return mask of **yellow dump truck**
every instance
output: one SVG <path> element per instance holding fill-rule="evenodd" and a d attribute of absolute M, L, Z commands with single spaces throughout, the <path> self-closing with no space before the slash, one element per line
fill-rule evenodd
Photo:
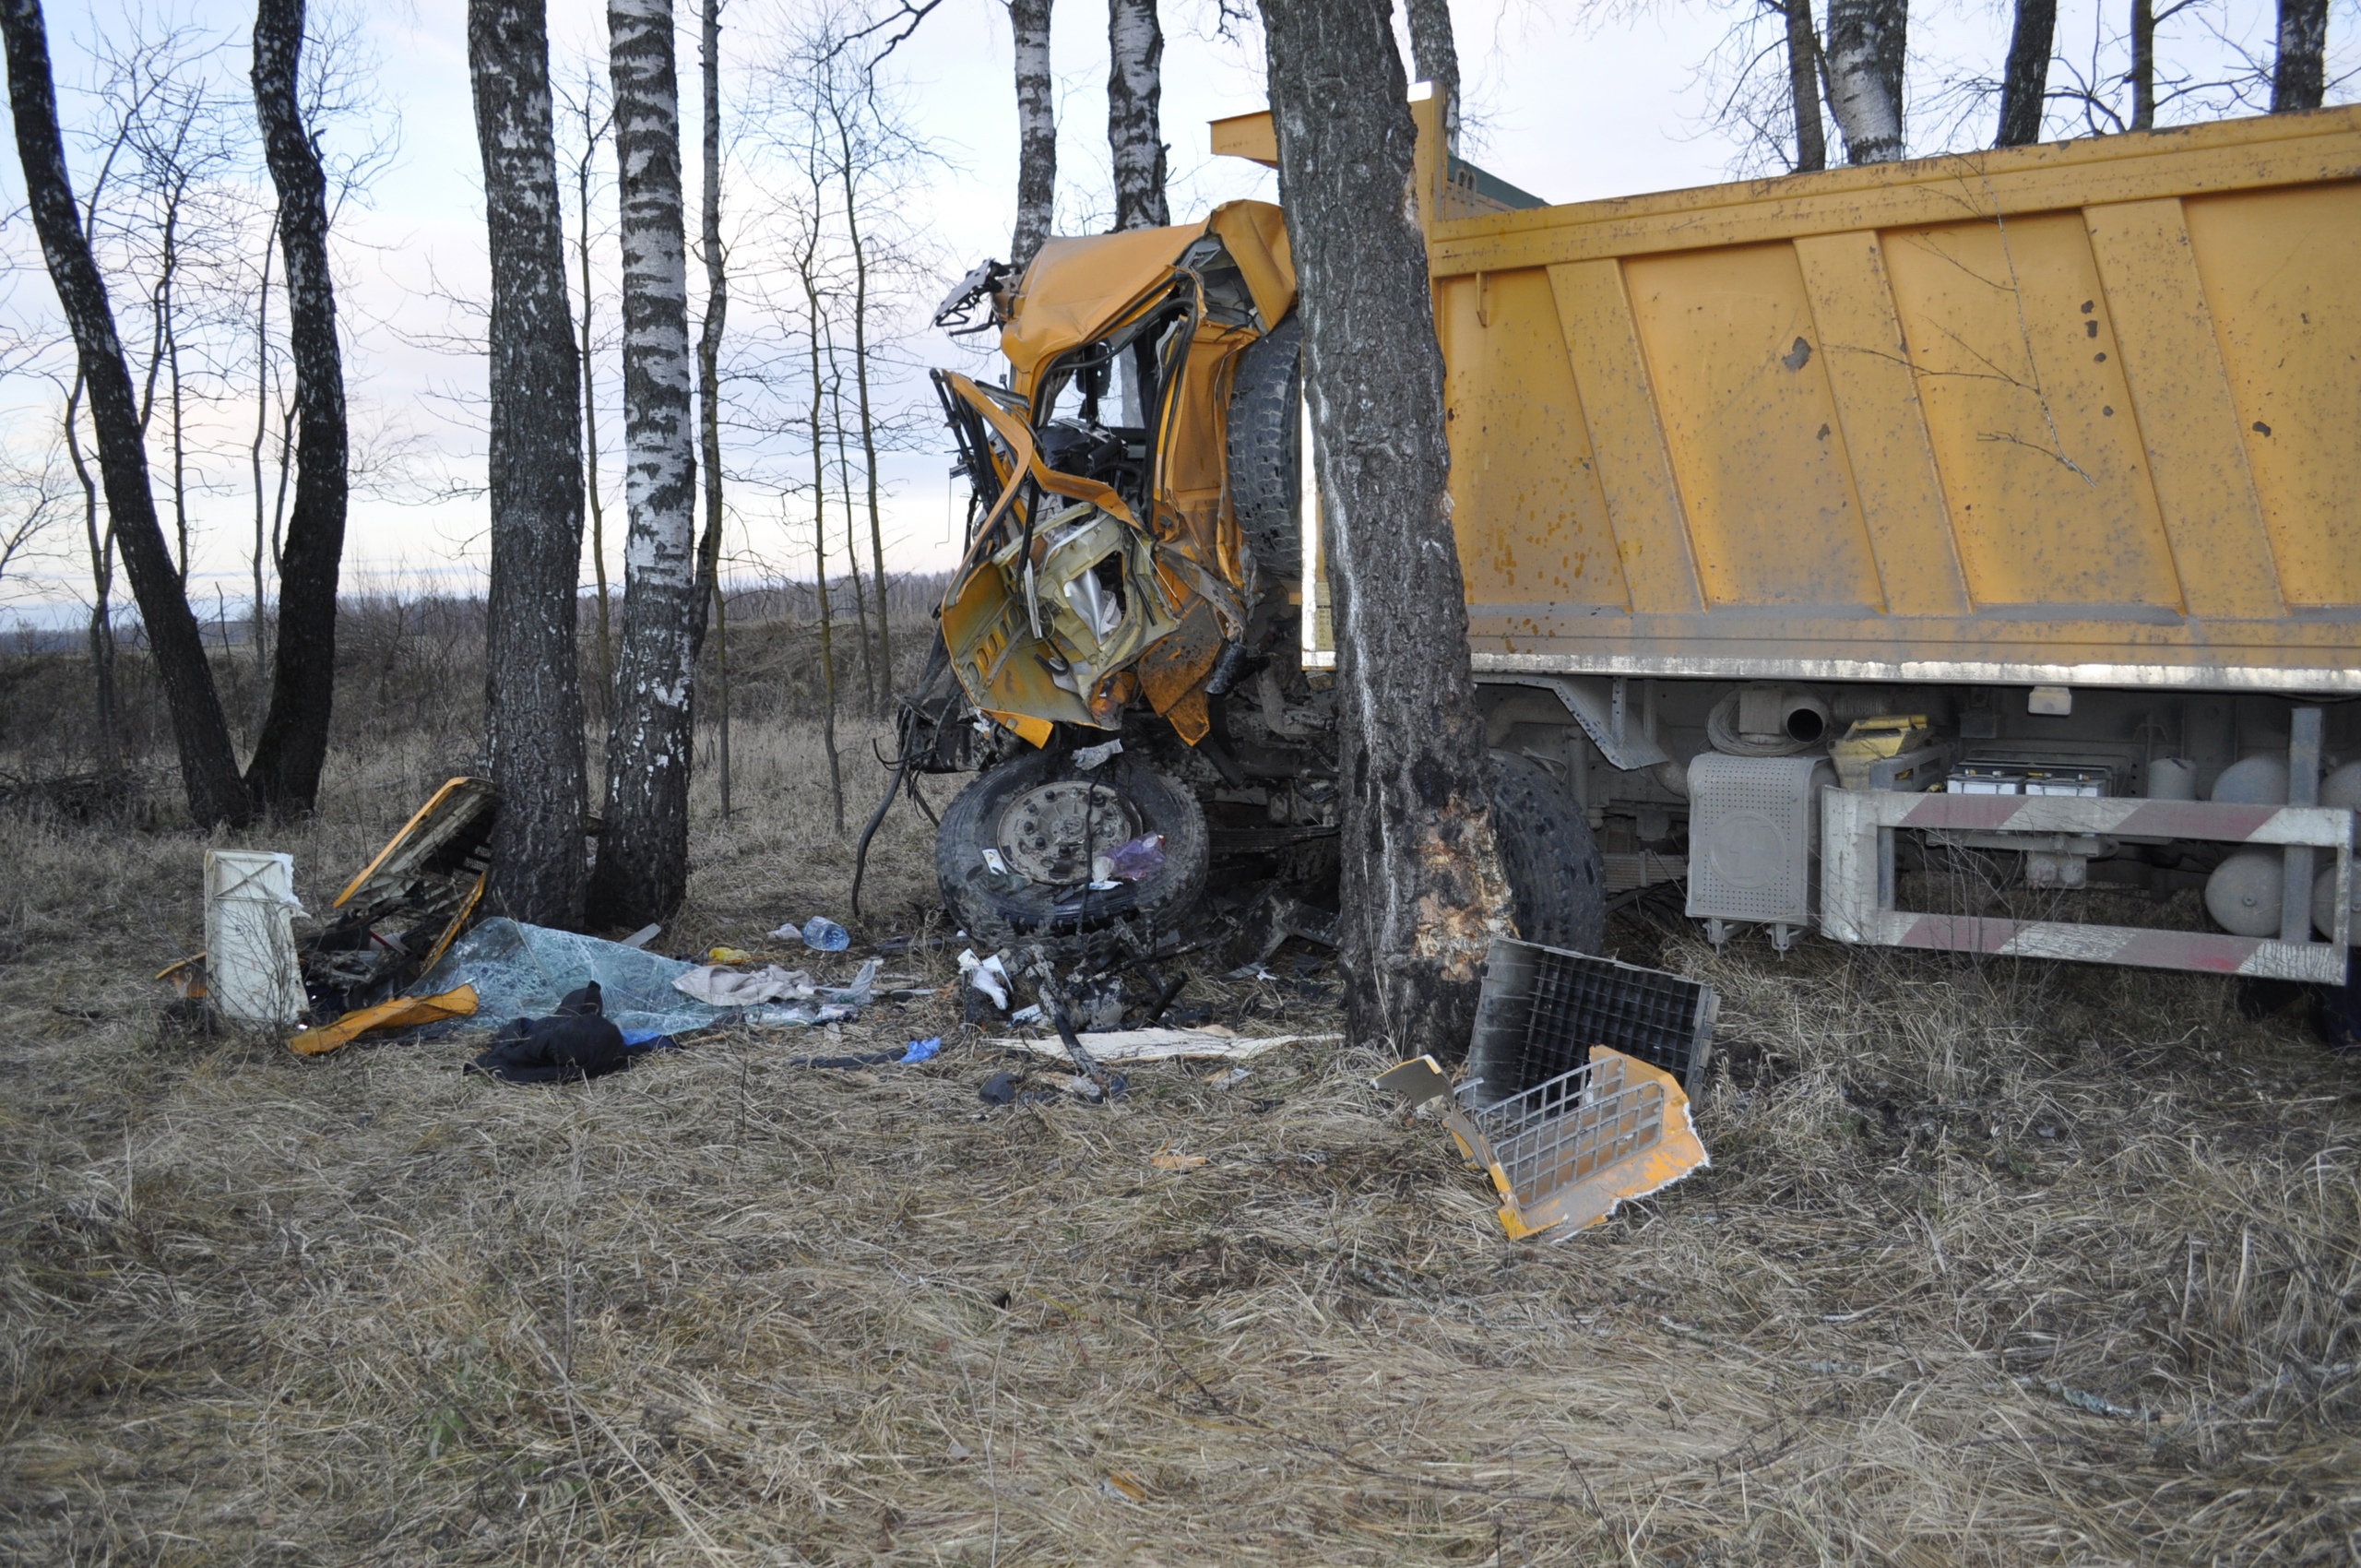
<path fill-rule="evenodd" d="M 1526 935 L 1595 947 L 1607 901 L 1668 882 L 1718 940 L 1746 926 L 1859 941 L 2343 982 L 2352 934 L 2354 812 L 2361 797 L 2361 111 L 2343 109 L 1550 207 L 1447 154 L 1432 99 L 1422 101 L 1415 197 L 1428 237 L 1473 661 L 1499 766 L 1503 849 Z M 1001 332 L 1006 385 L 937 377 L 977 498 L 913 754 L 928 767 L 987 766 L 944 816 L 937 864 L 950 905 L 979 932 L 1173 920 L 1255 867 L 1317 881 L 1335 821 L 1327 614 L 1285 226 L 1276 208 L 1239 202 L 1192 226 L 1050 243 L 1020 278 L 979 267 L 943 317 Z M 1216 150 L 1275 162 L 1268 116 L 1217 123 Z"/>

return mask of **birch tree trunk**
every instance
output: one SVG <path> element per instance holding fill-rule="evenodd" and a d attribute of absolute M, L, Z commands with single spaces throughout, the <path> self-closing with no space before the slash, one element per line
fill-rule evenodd
<path fill-rule="evenodd" d="M 1263 0 L 1284 202 L 1296 267 L 1339 654 L 1344 947 L 1350 1039 L 1401 1052 L 1465 1051 L 1489 939 L 1509 930 L 1509 898 L 1489 819 L 1490 768 L 1469 668 L 1464 588 L 1450 517 L 1442 365 L 1432 316 L 1425 243 L 1410 196 L 1415 134 L 1385 0 Z"/>
<path fill-rule="evenodd" d="M 593 331 L 595 301 L 590 256 L 591 206 L 590 194 L 592 161 L 608 125 L 594 120 L 593 90 L 587 81 L 582 107 L 584 141 L 575 173 L 578 221 L 575 241 L 579 279 L 578 318 L 582 423 L 586 496 L 588 507 L 590 551 L 594 575 L 599 683 L 599 717 L 605 718 L 611 699 L 614 668 L 611 630 L 611 604 L 606 564 L 599 446 Z"/>
<path fill-rule="evenodd" d="M 2155 110 L 2154 8 L 2153 0 L 2131 0 L 2130 28 L 2130 65 L 2128 75 L 2132 89 L 2133 107 L 2129 128 L 2137 132 L 2153 128 Z"/>
<path fill-rule="evenodd" d="M 270 346 L 267 321 L 273 263 L 278 243 L 278 220 L 276 214 L 264 246 L 256 300 L 255 325 L 256 372 L 255 376 L 256 420 L 249 454 L 255 516 L 251 566 L 250 640 L 255 663 L 257 709 L 267 699 L 264 688 L 270 671 L 266 654 L 267 569 L 276 571 L 276 553 L 270 549 L 269 500 L 264 475 L 264 455 L 267 443 L 271 392 Z"/>
<path fill-rule="evenodd" d="M 718 593 L 724 498 L 720 463 L 718 355 L 729 303 L 727 270 L 720 229 L 721 153 L 718 61 L 720 0 L 701 0 L 702 173 L 700 246 L 708 292 L 696 350 L 702 445 L 705 529 L 698 549 L 696 594 L 693 614 L 692 665 L 701 653 L 713 601 Z"/>
<path fill-rule="evenodd" d="M 99 515 L 99 481 L 90 472 L 78 431 L 84 385 L 78 375 L 67 398 L 64 425 L 69 460 L 84 496 L 85 536 L 92 575 L 93 596 L 87 631 L 93 674 L 97 728 L 94 749 L 99 772 L 111 778 L 117 772 L 122 761 L 115 673 L 116 641 L 113 621 L 112 597 L 115 544 L 111 519 L 102 529 Z"/>
<path fill-rule="evenodd" d="M 44 20 L 39 0 L 0 0 L 14 126 L 27 197 L 47 268 L 73 336 L 89 409 L 111 522 L 143 619 L 172 727 L 187 804 L 199 827 L 244 824 L 252 816 L 252 802 L 241 778 L 210 666 L 159 521 L 133 390 L 107 291 L 80 222 L 60 134 Z"/>
<path fill-rule="evenodd" d="M 1052 0 L 1009 0 L 1008 11 L 1014 45 L 1014 82 L 1019 127 L 1019 153 L 1017 214 L 1011 242 L 1010 262 L 1015 275 L 1021 276 L 1050 232 L 1053 215 L 1057 153 L 1050 39 Z"/>
<path fill-rule="evenodd" d="M 587 900 L 594 922 L 631 927 L 671 918 L 686 893 L 692 657 L 697 597 L 694 515 L 697 499 L 677 77 L 671 0 L 610 0 L 608 11 L 623 260 L 623 372 L 628 527 L 622 644 L 606 752 L 605 825 Z"/>
<path fill-rule="evenodd" d="M 1820 73 L 1821 49 L 1810 0 L 1783 0 L 1790 94 L 1797 137 L 1796 172 L 1819 172 L 1826 168 L 1826 137 L 1821 112 Z"/>
<path fill-rule="evenodd" d="M 823 310 L 815 271 L 820 223 L 819 180 L 814 175 L 812 226 L 797 265 L 808 308 L 811 397 L 808 412 L 808 428 L 812 452 L 815 571 L 824 697 L 824 746 L 829 766 L 834 829 L 840 837 L 845 830 L 843 779 L 836 732 L 837 692 L 828 575 L 825 474 L 823 422 L 824 378 L 822 369 Z"/>
<path fill-rule="evenodd" d="M 1848 161 L 1856 165 L 1900 160 L 1904 149 L 1904 71 L 1906 41 L 1907 0 L 1830 0 L 1827 53 L 1829 99 L 1845 137 Z"/>
<path fill-rule="evenodd" d="M 348 505 L 348 422 L 327 243 L 329 223 L 325 173 L 299 101 L 300 54 L 305 23 L 305 0 L 259 0 L 254 32 L 253 90 L 279 204 L 279 236 L 284 268 L 297 427 L 294 495 L 279 562 L 279 606 L 271 701 L 245 777 L 249 790 L 263 810 L 308 812 L 314 803 L 326 751 L 333 702 L 338 591 Z"/>
<path fill-rule="evenodd" d="M 2279 0 L 2272 103 L 2272 113 L 2306 111 L 2319 108 L 2323 102 L 2325 43 L 2329 19 L 2329 0 Z"/>
<path fill-rule="evenodd" d="M 1448 0 L 1406 0 L 1406 12 L 1416 75 L 1443 95 L 1446 137 L 1452 151 L 1457 152 L 1460 139 L 1460 73 Z"/>
<path fill-rule="evenodd" d="M 1109 0 L 1110 76 L 1109 85 L 1109 132 L 1112 160 L 1118 231 L 1165 226 L 1170 222 L 1166 194 L 1166 148 L 1160 138 L 1160 68 L 1163 42 L 1154 0 Z"/>
<path fill-rule="evenodd" d="M 883 552 L 882 515 L 873 403 L 871 385 L 867 331 L 869 295 L 869 258 L 860 226 L 855 156 L 844 105 L 837 103 L 833 106 L 839 144 L 848 239 L 854 269 L 853 327 L 857 399 L 863 455 L 872 552 L 878 605 L 878 659 L 884 671 L 884 694 L 890 706 L 895 681 L 887 594 L 887 575 Z"/>
<path fill-rule="evenodd" d="M 491 909 L 533 923 L 571 928 L 582 916 L 586 754 L 576 646 L 577 594 L 583 522 L 583 477 L 576 357 L 571 335 L 543 0 L 469 0 L 469 51 L 484 184 L 491 268 L 489 453 L 491 571 L 487 624 L 487 752 L 504 800 L 492 843 Z"/>
<path fill-rule="evenodd" d="M 2054 46 L 2057 0 L 2017 0 L 2011 42 L 2006 60 L 1996 147 L 2028 146 L 2039 141 L 2046 103 L 2047 78 Z"/>

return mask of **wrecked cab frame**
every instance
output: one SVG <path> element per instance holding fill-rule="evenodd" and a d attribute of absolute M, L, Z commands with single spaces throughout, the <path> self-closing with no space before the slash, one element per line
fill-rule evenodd
<path fill-rule="evenodd" d="M 949 670 L 977 711 L 1039 747 L 1061 723 L 1120 731 L 1125 711 L 1143 704 L 1192 747 L 1208 734 L 1207 689 L 1223 660 L 1243 661 L 1258 603 L 1292 587 L 1258 558 L 1239 526 L 1227 480 L 1228 403 L 1241 354 L 1293 311 L 1296 282 L 1279 208 L 1247 200 L 1221 206 L 1201 223 L 1046 244 L 1013 291 L 989 264 L 962 281 L 943 315 L 991 302 L 991 317 L 970 330 L 999 325 L 1011 379 L 1001 388 L 947 370 L 933 376 L 974 493 L 966 549 L 940 613 Z"/>

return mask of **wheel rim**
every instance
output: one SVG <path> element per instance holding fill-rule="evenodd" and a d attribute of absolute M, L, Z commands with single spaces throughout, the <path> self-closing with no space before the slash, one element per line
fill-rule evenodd
<path fill-rule="evenodd" d="M 1062 780 L 1035 787 L 1011 801 L 1002 814 L 996 837 L 998 849 L 1011 870 L 1036 883 L 1067 885 L 1093 880 L 1092 859 L 1104 863 L 1115 849 L 1139 836 L 1138 816 L 1121 792 L 1104 785 L 1080 780 Z"/>

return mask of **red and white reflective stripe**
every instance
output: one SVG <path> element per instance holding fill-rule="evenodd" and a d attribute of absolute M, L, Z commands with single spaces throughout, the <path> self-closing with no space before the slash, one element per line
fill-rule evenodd
<path fill-rule="evenodd" d="M 2214 933 L 2062 922 L 2027 921 L 1918 913 L 1893 913 L 1876 922 L 1887 945 L 2011 956 L 2049 958 L 2134 967 L 2339 983 L 2344 979 L 2343 953 L 2326 944 L 2296 944 Z"/>

